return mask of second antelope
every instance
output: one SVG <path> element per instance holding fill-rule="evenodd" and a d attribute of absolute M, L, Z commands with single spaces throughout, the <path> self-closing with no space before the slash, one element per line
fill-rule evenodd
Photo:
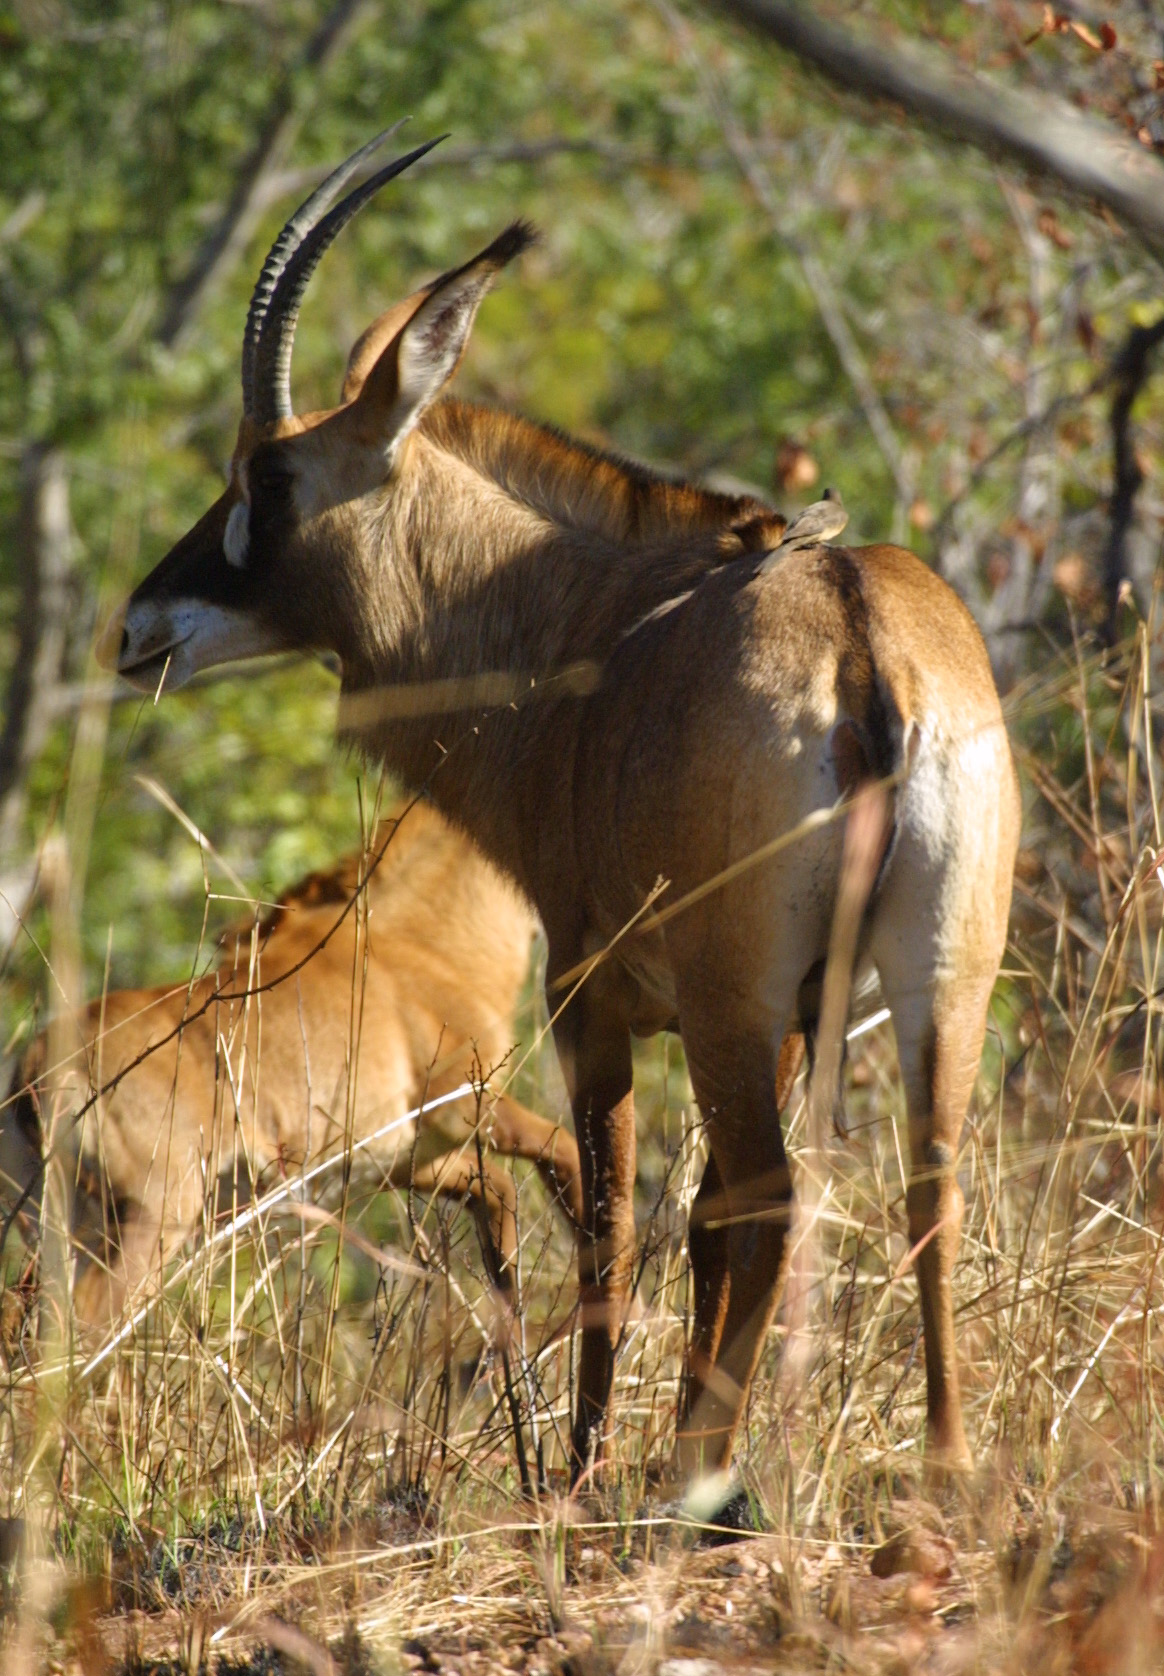
<path fill-rule="evenodd" d="M 875 969 L 892 1014 L 909 1118 L 908 1220 L 924 1319 L 928 1450 L 938 1468 L 967 1467 L 951 1287 L 962 1212 L 957 1153 L 1006 932 L 1020 810 L 1010 751 L 985 649 L 970 615 L 950 589 L 909 552 L 887 545 L 847 548 L 806 538 L 762 551 L 781 531 L 752 506 L 676 485 L 511 416 L 439 398 L 461 359 L 478 305 L 502 266 L 531 242 L 522 224 L 377 319 L 353 347 L 338 407 L 295 415 L 288 376 L 297 314 L 310 274 L 349 216 L 428 147 L 397 160 L 327 208 L 372 148 L 363 148 L 290 219 L 267 259 L 252 299 L 243 346 L 243 415 L 226 492 L 141 584 L 105 637 L 105 657 L 142 690 L 176 685 L 212 663 L 293 648 L 331 650 L 342 663 L 341 730 L 465 827 L 536 905 L 548 936 L 551 1013 L 575 1117 L 583 1174 L 582 1344 L 571 1453 L 576 1477 L 601 1454 L 633 1259 L 635 1146 L 630 1035 L 679 1030 L 711 1148 L 689 1227 L 695 1316 L 675 1464 L 680 1478 L 725 1465 L 786 1271 L 792 1187 L 780 1125 L 799 1029 L 813 1024 L 840 886 L 846 799 L 873 782 L 892 787 L 889 832 L 856 947 L 857 977 Z"/>
<path fill-rule="evenodd" d="M 496 1152 L 532 1160 L 576 1227 L 582 1214 L 578 1156 L 573 1137 L 501 1092 L 444 1100 L 468 1080 L 501 1069 L 514 1047 L 514 1017 L 536 927 L 528 907 L 467 840 L 422 803 L 376 832 L 368 859 L 380 858 L 362 883 L 360 856 L 299 883 L 259 928 L 253 954 L 251 930 L 228 933 L 218 971 L 187 985 L 113 992 L 89 1005 L 75 1057 L 62 1067 L 46 1064 L 47 1037 L 34 1043 L 18 1074 L 15 1097 L 0 1114 L 0 1212 L 26 1190 L 30 1206 L 38 1199 L 43 1134 L 77 1165 L 76 1240 L 82 1258 L 74 1302 L 79 1321 L 102 1327 L 201 1223 L 208 1187 L 239 1165 L 252 1180 L 290 1173 L 359 1145 L 378 1182 L 468 1198 L 487 1225 L 486 1253 L 499 1259 L 494 1278 L 504 1294 L 510 1289 L 517 1234 L 513 1179 L 492 1160 Z M 425 1101 L 419 1122 L 406 1116 Z"/>

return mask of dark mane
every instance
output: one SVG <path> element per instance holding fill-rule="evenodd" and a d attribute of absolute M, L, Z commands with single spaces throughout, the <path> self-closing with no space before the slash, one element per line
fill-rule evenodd
<path fill-rule="evenodd" d="M 785 522 L 775 510 L 752 496 L 720 494 L 668 476 L 636 462 L 568 436 L 549 425 L 535 423 L 505 412 L 448 399 L 433 406 L 422 420 L 422 431 L 433 441 L 503 487 L 507 493 L 556 524 L 595 534 L 620 544 L 653 544 L 679 534 L 724 532 L 730 551 L 754 551 L 778 541 Z"/>

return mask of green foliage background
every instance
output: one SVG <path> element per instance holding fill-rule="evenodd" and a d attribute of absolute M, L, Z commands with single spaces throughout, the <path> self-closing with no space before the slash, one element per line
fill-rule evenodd
<path fill-rule="evenodd" d="M 20 569 L 17 460 L 31 438 L 67 451 L 78 560 L 69 673 L 75 682 L 96 679 L 87 650 L 100 611 L 159 558 L 217 493 L 239 410 L 237 356 L 248 292 L 267 243 L 295 200 L 296 183 L 276 195 L 242 262 L 198 316 L 189 344 L 169 354 L 154 336 L 164 301 L 220 209 L 281 85 L 290 76 L 302 122 L 287 169 L 327 166 L 399 114 L 412 113 L 411 136 L 452 132 L 444 154 L 391 190 L 344 235 L 310 292 L 296 348 L 295 399 L 305 407 L 334 401 L 348 347 L 375 313 L 435 271 L 462 260 L 516 213 L 534 219 L 544 238 L 484 308 L 458 388 L 695 475 L 722 473 L 755 485 L 791 510 L 820 491 L 779 473 L 790 446 L 804 450 L 850 506 L 852 539 L 884 539 L 897 521 L 931 558 L 942 509 L 962 493 L 957 527 L 973 536 L 979 604 L 999 586 L 1023 453 L 1007 448 L 979 479 L 971 474 L 1029 415 L 1032 399 L 1064 402 L 1049 429 L 1061 513 L 1100 507 L 1109 480 L 1101 404 L 1083 393 L 1132 320 L 1153 314 L 1159 279 L 1141 249 L 1098 216 L 1007 178 L 977 154 L 927 144 L 902 120 L 877 121 L 784 58 L 692 11 L 690 42 L 650 0 L 446 0 L 368 3 L 324 76 L 294 69 L 323 1 L 25 0 L 0 11 L 0 674 L 12 658 Z M 154 704 L 117 695 L 96 805 L 82 919 L 87 985 L 156 982 L 187 971 L 204 916 L 204 866 L 194 842 L 134 776 L 156 778 L 260 897 L 353 844 L 359 830 L 358 769 L 331 746 L 335 683 L 321 667 L 285 666 L 199 685 Z M 870 1 L 837 9 L 858 30 L 928 36 L 933 49 L 1011 80 L 1074 94 L 1112 122 L 1135 125 L 1159 44 L 1139 7 L 1116 8 L 1121 45 L 1102 59 L 1073 35 L 1022 44 L 1042 7 Z M 917 484 L 906 508 L 833 347 L 794 245 L 807 239 L 833 282 Z M 23 843 L 30 855 L 62 816 L 73 758 L 76 709 L 67 709 L 35 769 Z M 42 953 L 24 937 L 7 959 L 0 1048 L 27 1030 L 48 983 Z M 745 184 L 708 91 L 708 78 L 770 179 L 781 212 L 778 230 Z M 1050 637 L 1068 637 L 1067 599 L 1052 587 L 1008 677 L 1019 676 Z M 1139 444 L 1151 476 L 1160 442 L 1160 402 L 1144 403 Z M 1041 533 L 1046 565 L 1075 552 L 1056 526 Z M 212 903 L 213 924 L 237 913 L 237 903 Z M 1069 603 L 1086 619 L 1086 586 Z M 235 889 L 212 867 L 214 889 Z"/>

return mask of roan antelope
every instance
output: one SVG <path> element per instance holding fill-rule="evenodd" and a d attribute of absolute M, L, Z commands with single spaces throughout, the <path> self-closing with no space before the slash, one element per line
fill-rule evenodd
<path fill-rule="evenodd" d="M 0 1122 L 0 1211 L 27 1189 L 34 1208 L 40 1188 L 42 1103 L 64 1087 L 72 1097 L 56 1120 L 55 1131 L 68 1137 L 68 1110 L 87 1106 L 72 1142 L 78 1161 L 77 1245 L 87 1258 L 74 1291 L 78 1320 L 97 1328 L 119 1315 L 127 1289 L 134 1290 L 200 1225 L 208 1186 L 240 1163 L 251 1179 L 292 1174 L 396 1124 L 365 1148 L 377 1182 L 468 1198 L 490 1231 L 485 1250 L 500 1256 L 495 1281 L 508 1292 L 516 1240 L 514 1182 L 489 1156 L 507 1154 L 535 1162 L 556 1202 L 578 1228 L 582 1215 L 579 1158 L 573 1137 L 504 1094 L 464 1095 L 403 1123 L 405 1114 L 503 1066 L 515 1043 L 514 1017 L 536 927 L 526 902 L 473 845 L 422 802 L 380 824 L 369 853 L 381 855 L 366 881 L 366 930 L 353 901 L 361 883 L 359 855 L 294 887 L 259 927 L 253 966 L 251 928 L 226 934 L 219 969 L 192 984 L 112 993 L 90 1004 L 82 1026 L 83 1048 L 67 1078 L 51 1075 L 43 1036 L 29 1049 Z M 93 1104 L 90 1088 L 110 1090 Z"/>
<path fill-rule="evenodd" d="M 950 1284 L 963 1212 L 955 1160 L 1006 932 L 1020 809 L 1008 742 L 983 642 L 964 605 L 914 555 L 893 546 L 774 545 L 782 523 L 754 506 L 680 486 L 511 416 L 438 398 L 458 366 L 481 297 L 532 236 L 522 223 L 376 320 L 353 347 L 338 407 L 296 416 L 288 382 L 295 323 L 307 281 L 333 237 L 371 195 L 428 149 L 419 147 L 325 210 L 370 149 L 356 154 L 290 220 L 267 258 L 250 306 L 243 348 L 243 413 L 227 491 L 136 590 L 105 638 L 105 658 L 144 691 L 178 684 L 212 663 L 291 648 L 332 650 L 342 662 L 341 732 L 460 822 L 538 907 L 548 939 L 551 1009 L 582 1157 L 585 1227 L 580 1259 L 583 1333 L 572 1451 L 575 1476 L 600 1454 L 631 1268 L 635 1153 L 630 1035 L 680 1031 L 711 1150 L 690 1223 L 695 1322 L 674 1468 L 681 1479 L 725 1464 L 785 1272 L 792 1186 L 779 1125 L 803 1026 L 811 1026 L 837 898 L 847 797 L 873 781 L 891 787 L 891 832 L 860 927 L 857 976 L 875 969 L 893 1016 L 909 1118 L 908 1220 L 925 1322 L 928 1451 L 939 1468 L 967 1466 Z"/>

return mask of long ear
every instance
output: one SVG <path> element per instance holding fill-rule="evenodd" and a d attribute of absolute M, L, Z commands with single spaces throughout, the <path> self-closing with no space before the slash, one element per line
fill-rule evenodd
<path fill-rule="evenodd" d="M 455 372 L 462 357 L 479 304 L 502 268 L 535 240 L 534 230 L 526 223 L 515 222 L 468 264 L 439 278 L 416 301 L 411 315 L 382 350 L 376 363 L 358 385 L 373 342 L 380 342 L 399 317 L 395 309 L 380 317 L 353 349 L 344 391 L 352 387 L 356 408 L 364 427 L 373 428 L 379 444 L 390 451 L 398 445 Z"/>
<path fill-rule="evenodd" d="M 396 338 L 429 296 L 432 288 L 427 287 L 394 305 L 376 318 L 357 340 L 350 352 L 341 393 L 341 405 L 347 405 L 356 400 L 384 351 Z"/>

